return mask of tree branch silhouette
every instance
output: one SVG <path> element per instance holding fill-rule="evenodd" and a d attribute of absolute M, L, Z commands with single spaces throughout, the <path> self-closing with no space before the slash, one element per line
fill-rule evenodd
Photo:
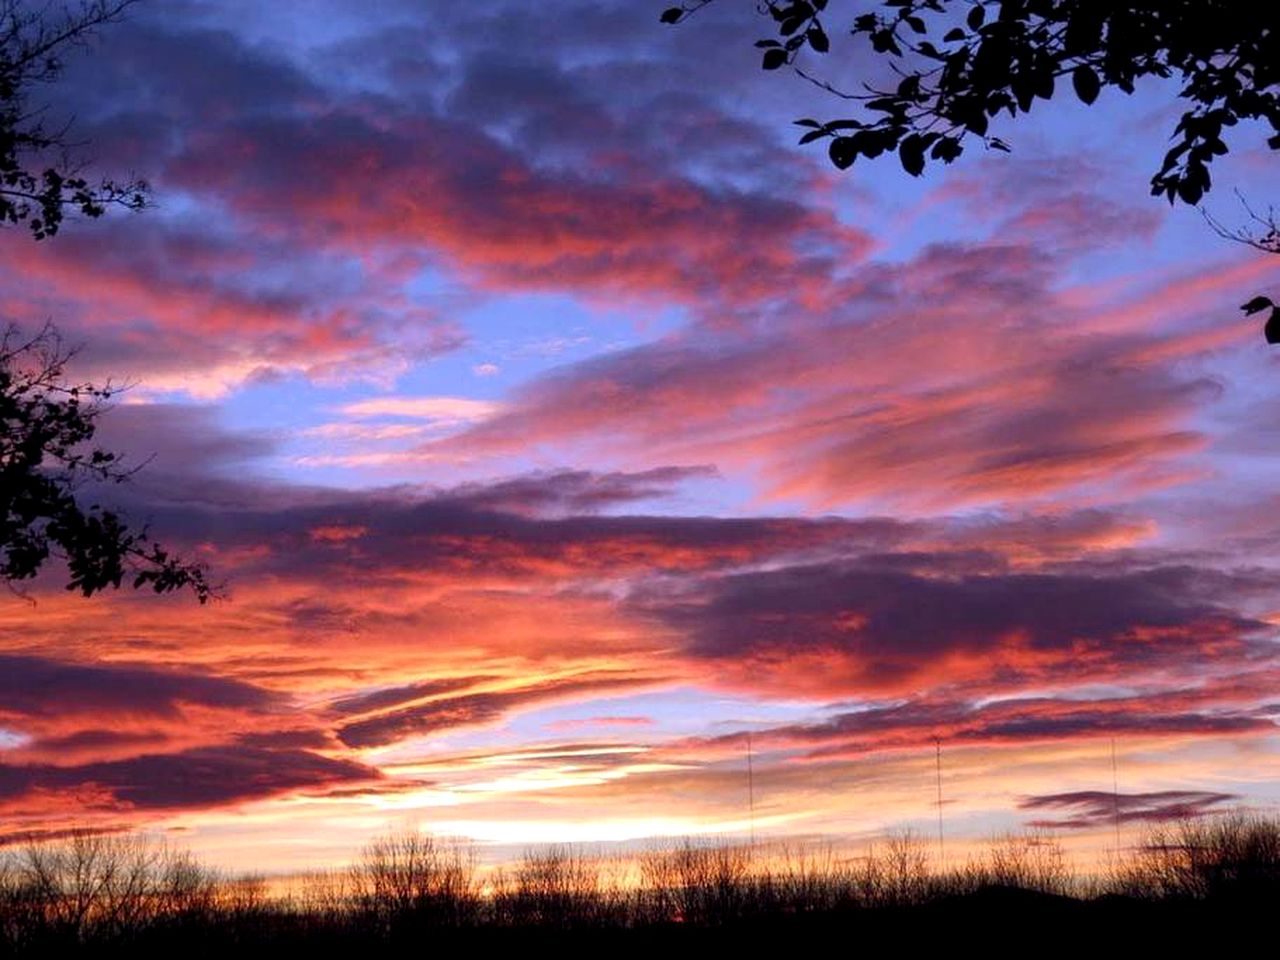
<path fill-rule="evenodd" d="M 87 485 L 124 482 L 134 471 L 123 466 L 115 454 L 92 445 L 98 417 L 119 388 L 66 381 L 65 367 L 72 354 L 51 324 L 25 339 L 12 324 L 0 336 L 0 579 L 12 588 L 34 577 L 50 558 L 61 558 L 70 573 L 67 588 L 87 596 L 124 583 L 162 593 L 187 588 L 204 604 L 214 593 L 202 566 L 183 561 L 150 539 L 147 529 L 131 528 L 119 514 L 94 503 L 82 507 L 78 495 Z M 64 52 L 87 43 L 97 28 L 117 20 L 136 0 L 84 0 L 76 5 L 31 4 L 18 0 L 0 0 L 0 225 L 23 224 L 37 241 L 55 236 L 68 212 L 98 218 L 112 205 L 138 211 L 149 202 L 148 186 L 139 180 L 88 182 L 72 159 L 67 126 L 51 130 L 44 122 L 44 108 L 31 106 L 32 90 L 60 76 Z"/>
<path fill-rule="evenodd" d="M 877 3 L 836 0 L 764 0 L 755 8 L 772 23 L 774 36 L 757 41 L 764 71 L 790 70 L 845 103 L 861 107 L 856 115 L 829 120 L 799 119 L 801 144 L 825 141 L 830 162 L 843 171 L 859 160 L 895 154 L 906 173 L 919 177 L 932 161 L 950 165 L 973 143 L 1007 153 L 1011 145 L 990 133 L 991 123 L 1002 116 L 1017 117 L 1062 94 L 1068 83 L 1075 98 L 1089 106 L 1108 88 L 1132 95 L 1138 82 L 1151 77 L 1177 82 L 1177 99 L 1187 104 L 1171 134 L 1173 142 L 1150 181 L 1152 195 L 1196 207 L 1212 185 L 1211 163 L 1228 152 L 1228 131 L 1249 120 L 1270 126 L 1269 148 L 1280 149 L 1280 6 L 1214 0 L 1155 0 L 1121 3 L 1098 0 L 883 0 Z M 895 82 L 876 84 L 864 79 L 857 89 L 845 89 L 818 74 L 824 57 L 834 57 L 832 36 L 852 38 L 840 55 L 889 67 Z M 1269 253 L 1280 252 L 1273 214 L 1253 217 L 1263 232 L 1228 230 L 1210 220 L 1219 234 Z M 681 23 L 715 0 L 689 0 L 660 14 L 663 23 Z M 1257 297 L 1244 306 L 1248 315 L 1262 309 Z"/>
<path fill-rule="evenodd" d="M 105 178 L 92 184 L 72 157 L 67 126 L 52 130 L 45 124 L 44 109 L 30 105 L 33 89 L 56 80 L 63 70 L 62 55 L 70 48 L 87 44 L 98 27 L 118 20 L 137 0 L 84 0 L 76 6 L 65 6 L 55 15 L 49 6 L 34 7 L 19 0 L 0 0 L 0 224 L 25 224 L 37 240 L 56 235 L 68 211 L 93 218 L 101 216 L 110 206 L 139 211 L 149 203 L 150 191 L 145 181 L 132 177 L 122 181 Z"/>
<path fill-rule="evenodd" d="M 0 338 L 0 579 L 11 585 L 34 577 L 51 556 L 64 560 L 70 575 L 66 588 L 90 596 L 109 587 L 119 588 L 127 579 L 134 588 L 149 587 L 160 594 L 188 587 L 202 604 L 215 594 L 202 565 L 185 562 L 152 540 L 145 529 L 130 529 L 120 515 L 95 503 L 83 507 L 77 495 L 86 485 L 122 483 L 138 469 L 125 467 L 116 454 L 92 445 L 97 420 L 119 388 L 66 381 L 64 367 L 72 355 L 54 328 L 47 325 L 33 337 L 25 338 L 11 325 Z"/>

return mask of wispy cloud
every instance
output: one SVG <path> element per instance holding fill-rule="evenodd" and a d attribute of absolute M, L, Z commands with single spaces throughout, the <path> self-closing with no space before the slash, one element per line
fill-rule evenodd
<path fill-rule="evenodd" d="M 1054 829 L 1082 829 L 1104 827 L 1113 823 L 1156 822 L 1204 815 L 1240 799 L 1239 795 L 1204 791 L 1168 790 L 1137 794 L 1106 793 L 1101 791 L 1089 791 L 1028 797 L 1019 804 L 1020 809 L 1041 813 L 1057 814 L 1057 818 L 1043 817 L 1030 821 L 1032 826 Z"/>
<path fill-rule="evenodd" d="M 501 410 L 501 404 L 459 397 L 439 396 L 387 396 L 371 398 L 347 404 L 340 408 L 340 412 L 347 416 L 360 419 L 386 417 L 427 420 L 447 425 L 484 420 Z"/>

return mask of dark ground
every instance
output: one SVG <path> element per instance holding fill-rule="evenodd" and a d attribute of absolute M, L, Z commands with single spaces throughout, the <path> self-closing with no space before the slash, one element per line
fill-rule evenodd
<path fill-rule="evenodd" d="M 705 927 L 670 924 L 628 928 L 477 927 L 464 930 L 403 922 L 390 931 L 326 928 L 284 915 L 266 915 L 245 923 L 150 931 L 138 939 L 114 944 L 30 943 L 20 955 L 152 958 L 236 958 L 342 957 L 357 960 L 423 956 L 490 957 L 650 957 L 660 960 L 744 956 L 799 960 L 845 956 L 1080 956 L 1232 955 L 1243 951 L 1269 953 L 1273 950 L 1270 923 L 1280 902 L 1268 897 L 1251 902 L 1145 901 L 1112 896 L 1086 901 L 1013 889 L 994 888 L 917 906 L 851 910 L 835 913 L 761 917 Z"/>

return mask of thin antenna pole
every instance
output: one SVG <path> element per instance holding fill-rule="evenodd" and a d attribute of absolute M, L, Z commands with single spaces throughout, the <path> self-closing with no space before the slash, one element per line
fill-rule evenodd
<path fill-rule="evenodd" d="M 754 806 L 754 786 L 752 740 L 751 734 L 748 730 L 746 737 L 749 811 L 750 844 L 754 849 L 755 843 Z"/>
<path fill-rule="evenodd" d="M 937 793 L 938 831 L 939 863 L 940 867 L 945 863 L 943 816 L 942 773 L 941 759 L 940 738 L 935 736 L 936 783 Z"/>
<path fill-rule="evenodd" d="M 1120 808 L 1118 794 L 1118 770 L 1115 738 L 1111 737 L 1111 760 L 1113 776 L 1113 813 L 1115 837 L 1115 846 L 1117 855 L 1119 854 L 1121 843 L 1120 818 Z"/>

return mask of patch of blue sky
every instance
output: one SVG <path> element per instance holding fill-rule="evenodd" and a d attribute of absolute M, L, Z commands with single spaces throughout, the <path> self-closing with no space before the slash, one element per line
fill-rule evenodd
<path fill-rule="evenodd" d="M 689 319 L 683 308 L 656 303 L 651 305 L 633 303 L 611 306 L 604 303 L 589 303 L 569 294 L 549 292 L 486 296 L 478 305 L 458 317 L 468 333 L 464 370 L 469 374 L 476 363 L 497 364 L 506 383 L 517 382 L 542 374 L 556 367 L 655 340 L 681 329 Z"/>
<path fill-rule="evenodd" d="M 644 739 L 651 735 L 665 739 L 669 737 L 730 734 L 734 732 L 768 728 L 813 718 L 817 709 L 811 701 L 783 700 L 733 695 L 687 686 L 661 691 L 559 704 L 518 714 L 507 726 L 519 743 L 546 736 L 581 739 L 596 736 Z M 652 722 L 637 726 L 590 725 L 585 721 L 610 717 L 643 717 Z M 571 732 L 564 731 L 567 723 Z"/>
<path fill-rule="evenodd" d="M 762 699 L 719 693 L 693 687 L 680 687 L 660 691 L 559 703 L 514 713 L 500 727 L 475 727 L 435 733 L 429 737 L 415 738 L 387 749 L 380 763 L 462 753 L 498 753 L 529 748 L 531 744 L 563 742 L 614 741 L 633 743 L 668 742 L 672 737 L 725 735 L 814 719 L 816 708 L 812 702 Z M 634 725 L 590 724 L 588 720 L 618 717 L 642 717 L 652 722 Z"/>

